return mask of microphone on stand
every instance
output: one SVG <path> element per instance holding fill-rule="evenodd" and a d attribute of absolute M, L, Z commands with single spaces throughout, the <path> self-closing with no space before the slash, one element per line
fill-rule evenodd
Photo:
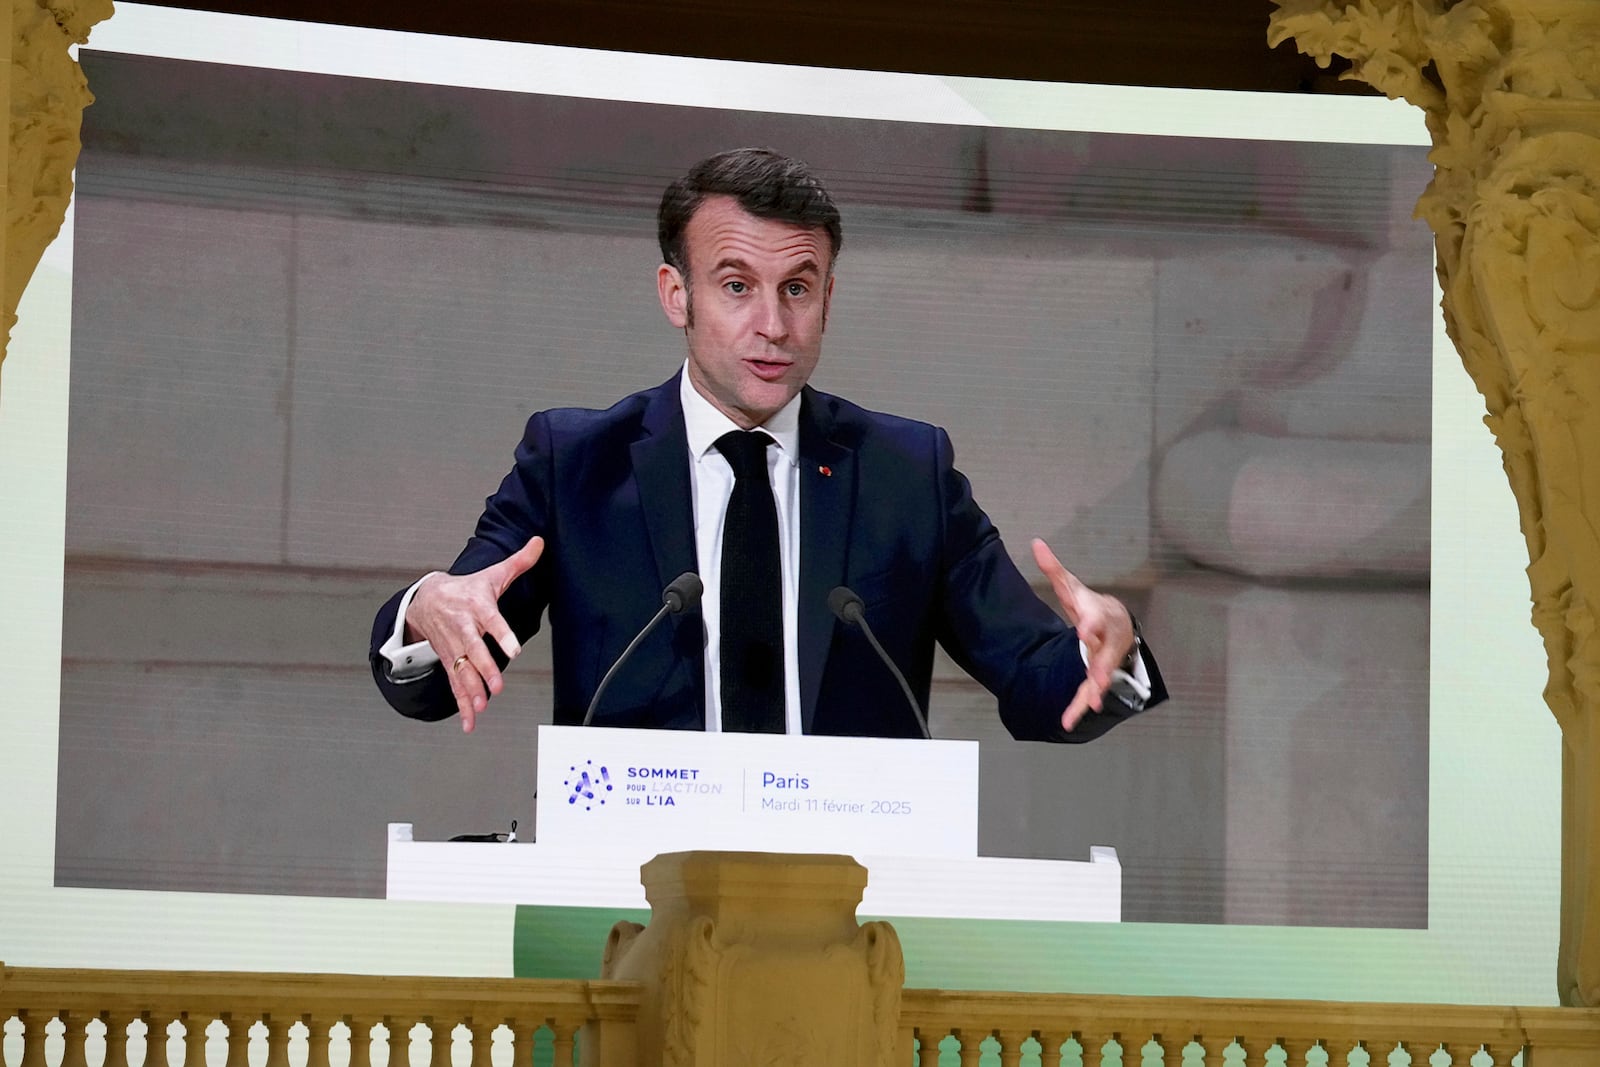
<path fill-rule="evenodd" d="M 697 607 L 703 592 L 703 583 L 695 572 L 684 572 L 666 586 L 662 594 L 662 606 L 613 663 L 600 682 L 583 719 L 582 725 L 587 726 L 591 724 L 602 695 L 617 671 L 667 614 L 677 615 Z"/>
<path fill-rule="evenodd" d="M 865 618 L 864 603 L 860 597 L 848 587 L 838 586 L 831 591 L 827 599 L 830 610 L 840 620 L 847 624 L 860 627 L 872 647 L 899 684 L 924 738 L 931 739 L 931 734 L 921 709 L 902 673 L 882 647 Z"/>

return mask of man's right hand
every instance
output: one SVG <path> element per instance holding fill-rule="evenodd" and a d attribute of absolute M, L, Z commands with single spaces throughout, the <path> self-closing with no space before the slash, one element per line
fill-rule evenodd
<path fill-rule="evenodd" d="M 513 555 L 479 571 L 464 575 L 435 575 L 422 582 L 413 596 L 405 616 L 406 641 L 428 640 L 440 660 L 440 669 L 446 670 L 465 733 L 472 731 L 490 696 L 503 690 L 503 677 L 483 638 L 492 636 L 509 661 L 521 652 L 520 644 L 496 604 L 510 584 L 536 564 L 544 550 L 544 538 L 535 536 Z"/>

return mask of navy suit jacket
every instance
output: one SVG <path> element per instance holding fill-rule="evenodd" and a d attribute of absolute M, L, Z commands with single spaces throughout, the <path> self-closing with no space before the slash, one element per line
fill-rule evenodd
<path fill-rule="evenodd" d="M 855 736 L 920 737 L 903 694 L 859 630 L 836 621 L 826 602 L 832 588 L 848 584 L 865 602 L 866 617 L 926 710 L 936 641 L 997 698 L 1003 723 L 1018 739 L 1082 741 L 1098 736 L 1135 712 L 1111 697 L 1069 733 L 1060 730 L 1059 717 L 1086 674 L 1074 632 L 1034 594 L 1009 557 L 993 525 L 973 500 L 967 479 L 954 468 L 951 442 L 940 427 L 872 412 L 807 387 L 802 394 L 799 435 L 800 549 L 798 648 L 802 725 L 806 733 Z M 547 541 L 541 561 L 500 599 L 501 612 L 521 640 L 533 634 L 547 610 L 552 629 L 555 723 L 578 725 L 604 672 L 661 605 L 661 589 L 681 572 L 697 570 L 686 432 L 677 378 L 626 398 L 606 410 L 556 409 L 531 416 L 512 469 L 492 498 L 450 573 L 470 573 L 506 558 L 537 533 Z M 604 694 L 594 720 L 597 725 L 697 729 L 704 725 L 703 631 L 697 613 L 667 619 L 635 653 Z M 392 682 L 377 649 L 393 631 L 399 592 L 375 618 L 371 656 L 374 675 L 386 699 L 404 715 L 434 721 L 456 713 L 442 670 L 406 684 Z M 1166 694 L 1150 657 L 1154 704 Z"/>

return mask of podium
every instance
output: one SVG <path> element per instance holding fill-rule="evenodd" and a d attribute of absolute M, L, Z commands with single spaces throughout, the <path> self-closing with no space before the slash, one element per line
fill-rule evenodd
<path fill-rule="evenodd" d="M 535 841 L 504 843 L 414 842 L 408 823 L 390 823 L 387 868 L 388 899 L 624 908 L 646 908 L 639 867 L 657 854 L 697 850 L 851 855 L 871 872 L 859 911 L 874 916 L 1120 922 L 1121 870 L 1114 848 L 1094 846 L 1087 861 L 981 857 L 977 854 L 978 744 L 972 741 L 835 738 L 543 726 L 539 732 Z"/>

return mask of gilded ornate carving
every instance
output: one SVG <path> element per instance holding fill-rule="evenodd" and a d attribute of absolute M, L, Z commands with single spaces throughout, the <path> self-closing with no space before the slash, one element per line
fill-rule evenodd
<path fill-rule="evenodd" d="M 673 930 L 668 941 L 669 946 L 662 975 L 662 999 L 668 1010 L 665 1020 L 663 1064 L 667 1067 L 692 1067 L 699 1062 L 703 1022 L 712 1015 L 710 1000 L 714 995 L 714 982 L 722 949 L 717 939 L 715 922 L 707 916 L 696 916 Z"/>
<path fill-rule="evenodd" d="M 614 924 L 603 950 L 600 975 L 604 979 L 614 978 L 621 960 L 644 929 L 643 924 L 625 920 Z"/>
<path fill-rule="evenodd" d="M 904 957 L 897 932 L 889 922 L 874 921 L 863 924 L 857 936 L 857 944 L 866 956 L 870 988 L 873 996 L 873 1022 L 878 1038 L 878 1060 L 885 1065 L 896 1061 L 896 1037 L 899 1024 L 901 992 L 905 981 Z"/>
<path fill-rule="evenodd" d="M 1348 74 L 1423 109 L 1432 139 L 1435 174 L 1417 209 L 1435 232 L 1446 327 L 1486 404 L 1485 420 L 1500 445 L 1529 552 L 1532 617 L 1546 648 L 1550 674 L 1544 694 L 1564 733 L 1562 933 L 1557 981 L 1563 1003 L 1600 1005 L 1600 731 L 1594 724 L 1600 701 L 1600 646 L 1594 608 L 1600 593 L 1600 421 L 1600 235 L 1600 4 L 1580 0 L 1278 0 L 1269 41 L 1290 39 L 1325 66 L 1336 53 L 1354 64 Z"/>
<path fill-rule="evenodd" d="M 1293 37 L 1298 48 L 1326 68 L 1335 54 L 1350 60 L 1354 66 L 1344 77 L 1365 81 L 1392 97 L 1405 99 L 1428 111 L 1443 110 L 1443 95 L 1439 87 L 1423 75 L 1430 58 L 1423 36 L 1430 19 L 1441 13 L 1442 0 L 1400 3 L 1389 0 L 1362 0 L 1353 4 L 1316 0 L 1280 0 L 1269 31 L 1269 43 L 1274 46 Z"/>
<path fill-rule="evenodd" d="M 83 108 L 93 101 L 80 68 L 68 51 L 69 45 L 85 43 L 92 25 L 112 15 L 111 0 L 12 0 L 10 100 L 10 137 L 8 142 L 3 335 L 0 339 L 0 365 L 22 293 L 44 252 L 59 231 L 72 191 L 72 174 L 80 148 L 79 133 Z"/>

